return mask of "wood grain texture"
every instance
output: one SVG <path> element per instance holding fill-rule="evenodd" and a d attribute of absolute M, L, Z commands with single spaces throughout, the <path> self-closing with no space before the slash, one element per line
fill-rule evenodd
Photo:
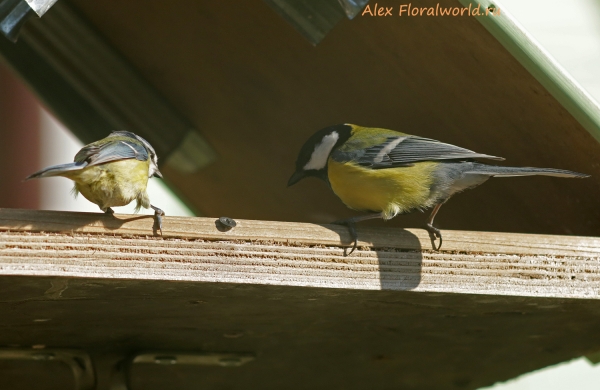
<path fill-rule="evenodd" d="M 346 228 L 335 225 L 320 225 L 264 221 L 238 220 L 238 226 L 227 232 L 220 232 L 212 218 L 165 217 L 163 237 L 152 235 L 153 219 L 149 216 L 117 215 L 113 218 L 102 214 L 1 209 L 0 217 L 0 273 L 7 275 L 25 275 L 175 280 L 357 289 L 409 290 L 427 292 L 461 293 L 574 298 L 600 298 L 600 238 L 552 236 L 478 232 L 444 231 L 444 245 L 441 252 L 433 251 L 426 231 L 391 228 L 359 228 L 359 250 L 346 258 L 341 247 L 349 240 Z"/>

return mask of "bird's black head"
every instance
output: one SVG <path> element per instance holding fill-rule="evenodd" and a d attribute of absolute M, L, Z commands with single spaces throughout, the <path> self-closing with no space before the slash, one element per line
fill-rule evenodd
<path fill-rule="evenodd" d="M 310 137 L 302 147 L 296 161 L 296 170 L 287 183 L 289 187 L 306 177 L 314 176 L 327 181 L 327 162 L 330 155 L 334 148 L 344 143 L 350 138 L 352 131 L 352 126 L 347 124 L 341 124 L 328 127 L 320 130 Z"/>

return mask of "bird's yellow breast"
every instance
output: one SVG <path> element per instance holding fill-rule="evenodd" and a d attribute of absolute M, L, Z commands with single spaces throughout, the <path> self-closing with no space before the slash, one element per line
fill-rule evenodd
<path fill-rule="evenodd" d="M 328 162 L 328 177 L 334 193 L 350 208 L 361 211 L 383 212 L 385 219 L 389 219 L 400 213 L 431 207 L 433 202 L 431 198 L 431 187 L 433 180 L 433 171 L 438 163 L 432 162 L 419 162 L 410 167 L 403 167 L 380 169 L 376 170 L 362 167 L 351 162 L 339 163 L 330 158 Z"/>
<path fill-rule="evenodd" d="M 138 199 L 138 206 L 149 207 L 149 201 L 146 193 L 146 189 L 148 181 L 149 161 L 141 161 L 134 159 L 127 159 L 93 166 L 69 173 L 64 175 L 74 181 L 76 190 L 87 199 L 96 204 L 102 209 L 109 207 L 117 207 L 127 205 L 134 199 Z"/>

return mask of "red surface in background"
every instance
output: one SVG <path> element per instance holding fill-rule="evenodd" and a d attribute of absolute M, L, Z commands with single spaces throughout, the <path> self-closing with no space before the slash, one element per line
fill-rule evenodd
<path fill-rule="evenodd" d="M 39 105 L 35 97 L 26 87 L 4 64 L 0 63 L 0 207 L 23 208 L 39 208 L 40 199 L 39 182 L 34 180 L 23 182 L 26 177 L 40 168 L 39 138 L 40 130 L 40 114 Z"/>

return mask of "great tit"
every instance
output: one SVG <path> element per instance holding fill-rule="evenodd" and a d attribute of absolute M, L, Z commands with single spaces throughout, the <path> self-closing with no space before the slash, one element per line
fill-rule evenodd
<path fill-rule="evenodd" d="M 301 149 L 296 162 L 296 170 L 289 180 L 288 187 L 306 177 L 313 176 L 324 180 L 345 205 L 354 210 L 371 212 L 371 214 L 334 222 L 348 226 L 354 243 L 350 255 L 356 248 L 358 240 L 354 224 L 360 221 L 376 218 L 388 220 L 399 214 L 433 208 L 425 227 L 430 235 L 434 249 L 439 250 L 442 244 L 441 231 L 433 226 L 434 219 L 441 206 L 454 194 L 480 185 L 491 177 L 542 175 L 569 178 L 585 178 L 589 175 L 564 170 L 547 168 L 513 167 L 496 166 L 479 163 L 474 159 L 504 160 L 504 158 L 483 154 L 439 141 L 385 129 L 363 127 L 351 124 L 341 124 L 321 129 L 308 139 Z M 435 239 L 439 239 L 439 246 L 435 247 Z"/>
<path fill-rule="evenodd" d="M 162 234 L 162 217 L 164 213 L 161 209 L 150 204 L 149 197 L 146 190 L 149 177 L 162 177 L 157 165 L 157 155 L 152 146 L 143 138 L 131 132 L 125 131 L 114 131 L 105 138 L 84 146 L 75 156 L 73 163 L 50 166 L 27 177 L 26 179 L 61 176 L 71 179 L 75 182 L 73 190 L 74 195 L 82 194 L 85 198 L 99 206 L 102 211 L 108 214 L 114 213 L 111 207 L 125 206 L 133 200 L 137 201 L 136 212 L 142 207 L 147 208 L 151 207 L 155 212 L 156 223 Z"/>

